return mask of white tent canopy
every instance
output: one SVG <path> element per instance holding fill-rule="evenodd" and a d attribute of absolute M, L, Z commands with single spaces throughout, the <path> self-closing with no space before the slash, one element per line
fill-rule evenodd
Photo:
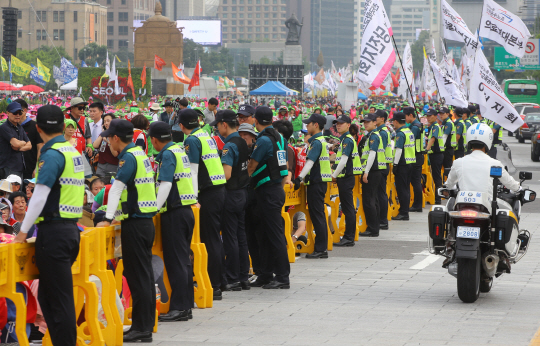
<path fill-rule="evenodd" d="M 60 89 L 61 90 L 77 90 L 77 87 L 78 79 L 76 79 L 71 82 L 67 84 L 61 86 Z"/>

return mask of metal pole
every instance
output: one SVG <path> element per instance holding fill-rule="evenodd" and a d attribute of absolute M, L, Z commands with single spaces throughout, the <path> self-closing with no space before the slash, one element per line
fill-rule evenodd
<path fill-rule="evenodd" d="M 413 107 L 416 118 L 418 118 L 418 114 L 417 114 L 414 102 L 413 95 L 412 91 L 408 82 L 404 67 L 403 68 L 402 60 L 393 35 L 391 35 L 393 43 L 401 65 L 407 85 L 407 87 L 411 96 L 411 99 L 413 102 L 412 108 Z"/>

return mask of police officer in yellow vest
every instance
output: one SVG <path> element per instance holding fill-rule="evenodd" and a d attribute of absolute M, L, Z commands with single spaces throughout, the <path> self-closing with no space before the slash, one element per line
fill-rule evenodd
<path fill-rule="evenodd" d="M 445 145 L 443 164 L 443 168 L 451 168 L 453 163 L 454 151 L 455 147 L 457 147 L 456 130 L 454 123 L 450 117 L 450 110 L 446 107 L 441 107 L 439 110 L 439 118 L 441 121 L 441 127 L 443 131 L 443 141 Z"/>
<path fill-rule="evenodd" d="M 426 151 L 427 151 L 433 179 L 435 185 L 436 191 L 442 186 L 442 179 L 441 172 L 444 156 L 445 147 L 443 137 L 443 131 L 437 121 L 437 112 L 433 109 L 429 109 L 426 113 L 426 117 L 429 124 Z M 435 204 L 441 204 L 441 197 L 435 192 Z"/>
<path fill-rule="evenodd" d="M 306 163 L 299 175 L 295 180 L 295 189 L 299 188 L 302 179 L 307 186 L 306 197 L 309 209 L 310 218 L 311 218 L 316 236 L 315 243 L 314 252 L 306 255 L 306 258 L 328 258 L 327 246 L 328 244 L 328 230 L 325 213 L 325 205 L 324 201 L 328 183 L 332 180 L 330 161 L 326 142 L 322 133 L 327 120 L 322 114 L 313 113 L 308 119 L 303 120 L 303 123 L 307 125 L 307 131 L 311 136 L 308 141 L 309 145 L 307 152 Z"/>
<path fill-rule="evenodd" d="M 415 138 L 411 130 L 405 126 L 405 114 L 401 112 L 396 112 L 393 116 L 393 125 L 396 132 L 396 141 L 394 153 L 393 172 L 395 179 L 395 184 L 398 198 L 400 203 L 398 216 L 392 217 L 392 220 L 409 220 L 410 190 L 410 185 L 412 169 L 412 165 L 416 163 L 415 150 Z"/>
<path fill-rule="evenodd" d="M 345 230 L 343 238 L 337 243 L 334 243 L 335 246 L 354 246 L 354 242 L 356 230 L 356 212 L 353 199 L 353 189 L 355 185 L 355 176 L 361 174 L 361 162 L 356 142 L 349 132 L 351 120 L 347 115 L 341 115 L 333 122 L 340 136 L 340 145 L 336 157 L 336 162 L 337 166 L 332 175 L 332 180 L 337 183 L 342 210 L 345 218 Z"/>
<path fill-rule="evenodd" d="M 193 273 L 190 257 L 190 248 L 195 220 L 191 206 L 197 203 L 193 188 L 189 159 L 183 150 L 172 141 L 171 126 L 161 120 L 150 124 L 148 135 L 155 150 L 160 151 L 155 160 L 158 166 L 157 185 L 157 208 L 161 214 L 161 230 L 164 262 L 172 290 L 170 298 L 170 305 L 168 314 L 158 316 L 160 322 L 177 321 L 186 321 L 192 317 L 192 309 L 194 304 Z"/>
<path fill-rule="evenodd" d="M 414 200 L 412 205 L 409 209 L 409 212 L 422 212 L 423 200 L 422 169 L 424 163 L 425 147 L 425 133 L 423 124 L 418 120 L 416 111 L 411 107 L 406 107 L 402 109 L 406 117 L 406 122 L 410 125 L 409 127 L 415 138 L 415 163 L 412 164 L 411 171 L 411 183 L 414 195 Z"/>
<path fill-rule="evenodd" d="M 455 124 L 456 132 L 456 136 L 457 146 L 455 152 L 454 150 L 454 155 L 455 159 L 463 157 L 465 152 L 466 136 L 467 130 L 467 126 L 466 122 L 467 116 L 464 111 L 464 109 L 460 107 L 456 107 L 454 111 L 456 118 Z"/>
<path fill-rule="evenodd" d="M 225 200 L 225 189 L 226 179 L 214 139 L 209 136 L 207 132 L 199 128 L 198 113 L 191 109 L 183 109 L 179 114 L 179 120 L 180 126 L 186 137 L 184 141 L 184 147 L 190 162 L 195 194 L 199 191 L 198 198 L 200 205 L 200 231 L 201 241 L 205 244 L 208 255 L 208 272 L 213 290 L 214 300 L 222 300 L 221 288 L 222 282 L 222 269 L 224 265 L 224 252 L 220 234 L 221 217 Z"/>
<path fill-rule="evenodd" d="M 14 242 L 26 242 L 27 233 L 34 223 L 38 224 L 39 230 L 36 241 L 35 261 L 40 273 L 38 297 L 53 345 L 76 345 L 77 330 L 71 267 L 79 253 L 80 232 L 76 223 L 81 218 L 84 195 L 84 171 L 82 157 L 63 136 L 64 124 L 64 116 L 59 106 L 47 105 L 39 108 L 36 119 L 37 130 L 44 142 L 38 164 L 34 194 L 29 204 L 29 208 L 19 232 Z"/>
<path fill-rule="evenodd" d="M 386 121 L 388 117 L 387 112 L 379 109 L 375 112 L 377 119 L 376 118 L 377 130 L 382 141 L 385 157 L 385 163 L 388 164 L 392 163 L 393 158 L 390 132 L 386 125 Z M 380 212 L 379 219 L 380 217 L 380 229 L 384 230 L 388 229 L 388 207 L 387 184 L 387 179 L 389 170 L 387 165 L 387 168 L 381 172 L 381 180 L 379 184 L 378 197 Z"/>
<path fill-rule="evenodd" d="M 382 178 L 383 172 L 387 169 L 385 152 L 380 135 L 377 129 L 376 121 L 377 117 L 374 113 L 370 113 L 360 121 L 364 123 L 364 127 L 368 133 L 365 137 L 366 139 L 362 148 L 361 155 L 362 170 L 363 174 L 362 179 L 362 199 L 366 220 L 367 228 L 365 232 L 358 234 L 364 237 L 378 237 L 380 229 L 380 204 L 378 198 L 378 191 Z"/>
<path fill-rule="evenodd" d="M 116 178 L 109 192 L 107 211 L 104 219 L 96 226 L 100 227 L 109 226 L 113 218 L 121 222 L 122 229 L 121 234 L 124 275 L 130 288 L 133 299 L 132 326 L 130 330 L 124 337 L 124 342 L 151 342 L 156 310 L 155 303 L 155 284 L 152 266 L 152 250 L 155 234 L 154 224 L 152 218 L 157 212 L 154 173 L 150 162 L 146 154 L 132 142 L 133 138 L 133 125 L 128 120 L 116 119 L 110 122 L 109 129 L 101 133 L 102 138 L 108 137 L 111 148 L 118 153 L 119 166 Z"/>

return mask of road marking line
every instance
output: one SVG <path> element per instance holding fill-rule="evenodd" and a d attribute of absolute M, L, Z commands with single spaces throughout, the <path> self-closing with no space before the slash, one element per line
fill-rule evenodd
<path fill-rule="evenodd" d="M 418 263 L 410 267 L 410 269 L 417 270 L 421 270 L 427 267 L 438 260 L 439 256 L 437 255 L 431 254 Z"/>

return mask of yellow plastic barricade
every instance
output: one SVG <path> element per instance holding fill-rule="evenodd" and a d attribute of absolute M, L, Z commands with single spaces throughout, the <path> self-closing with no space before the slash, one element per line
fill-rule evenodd
<path fill-rule="evenodd" d="M 395 177 L 392 171 L 393 164 L 389 164 L 389 172 L 387 180 L 387 193 L 389 206 L 388 207 L 388 211 L 387 218 L 389 221 L 393 217 L 397 216 L 399 213 L 399 201 L 397 197 L 397 190 L 395 186 Z"/>
<path fill-rule="evenodd" d="M 194 230 L 192 239 L 191 248 L 194 254 L 193 267 L 194 277 L 194 281 L 197 282 L 197 286 L 194 290 L 194 299 L 198 308 L 211 308 L 213 305 L 213 289 L 209 278 L 207 269 L 208 263 L 208 257 L 205 245 L 200 239 L 200 219 L 199 214 L 201 210 L 197 207 L 193 206 L 192 209 L 194 214 L 195 220 Z"/>
<path fill-rule="evenodd" d="M 302 202 L 302 197 L 305 196 L 303 187 L 296 191 L 288 185 L 284 185 L 285 198 L 285 202 L 281 214 L 284 220 L 285 240 L 286 238 L 288 258 L 290 263 L 295 263 L 295 255 L 297 250 L 296 246 L 292 240 L 292 219 L 295 213 L 299 211 L 303 211 L 306 215 L 306 219 L 310 216 L 307 212 L 307 206 L 305 211 L 300 209 Z M 289 209 L 289 213 L 285 211 L 286 207 L 290 207 L 294 205 L 294 209 Z M 304 243 L 298 242 L 300 244 Z M 304 203 L 305 206 L 305 200 Z"/>
<path fill-rule="evenodd" d="M 333 250 L 333 246 L 334 240 L 332 232 L 332 228 L 334 231 L 334 235 L 338 229 L 337 219 L 339 215 L 340 202 L 339 199 L 339 191 L 336 183 L 328 182 L 327 192 L 325 196 L 325 204 L 330 206 L 331 210 L 330 220 L 329 221 L 326 205 L 325 208 L 326 218 L 328 233 L 328 245 L 327 249 L 330 251 Z M 332 196 L 338 196 L 332 202 L 331 198 Z"/>
<path fill-rule="evenodd" d="M 433 180 L 431 171 L 431 167 L 428 163 L 428 155 L 425 155 L 424 162 L 424 164 L 422 168 L 422 174 L 425 175 L 426 179 L 425 186 L 424 190 L 425 202 L 429 203 L 432 205 L 436 204 L 435 203 L 435 188 Z M 425 207 L 425 204 L 422 206 Z"/>
<path fill-rule="evenodd" d="M 287 240 L 289 259 L 296 253 L 312 253 L 314 250 L 314 243 L 315 237 L 306 199 L 306 186 L 302 185 L 298 190 L 291 193 L 289 185 L 285 187 L 286 200 L 284 206 L 290 205 L 290 206 L 294 205 L 294 208 L 288 210 L 290 226 L 285 228 L 285 236 Z M 305 244 L 301 241 L 295 241 L 292 247 L 288 246 L 292 241 L 292 220 L 296 212 L 303 212 L 306 217 L 306 224 L 307 244 Z M 299 203 L 297 204 L 288 204 L 290 203 Z M 290 200 L 287 196 L 291 196 Z M 284 208 L 282 214 L 284 213 Z"/>
<path fill-rule="evenodd" d="M 356 204 L 358 202 L 357 209 L 356 219 L 357 223 L 357 231 L 355 235 L 355 241 L 358 241 L 359 237 L 359 233 L 365 232 L 367 228 L 367 225 L 363 206 L 362 193 L 361 175 L 358 175 L 355 177 L 356 181 L 355 187 L 353 190 L 353 198 Z M 342 218 L 343 223 L 345 218 Z M 361 219 L 362 223 L 359 222 Z"/>

